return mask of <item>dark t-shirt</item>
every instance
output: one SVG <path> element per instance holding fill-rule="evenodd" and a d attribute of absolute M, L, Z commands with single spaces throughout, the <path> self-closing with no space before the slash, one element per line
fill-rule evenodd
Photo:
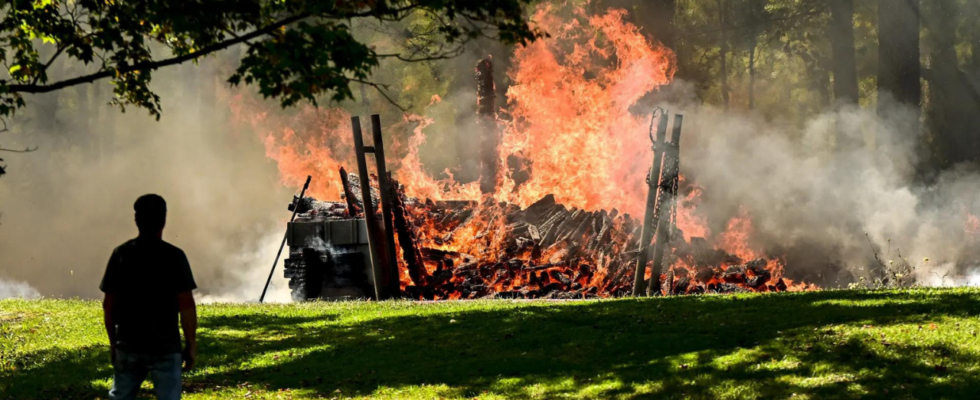
<path fill-rule="evenodd" d="M 178 293 L 190 291 L 197 288 L 187 258 L 182 250 L 160 239 L 137 238 L 126 242 L 115 249 L 110 258 L 100 288 L 103 292 L 115 295 L 113 314 L 116 333 L 116 348 L 132 353 L 154 355 L 181 352 L 181 345 L 179 327 Z"/>

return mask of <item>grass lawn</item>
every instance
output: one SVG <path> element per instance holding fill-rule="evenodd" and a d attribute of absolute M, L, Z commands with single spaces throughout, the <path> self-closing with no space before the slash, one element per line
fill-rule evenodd
<path fill-rule="evenodd" d="M 563 302 L 485 301 L 420 304 L 408 302 L 353 302 L 282 305 L 200 305 L 200 367 L 185 376 L 185 398 L 377 398 L 381 399 L 478 398 L 564 398 L 841 399 L 864 398 L 911 399 L 980 399 L 980 320 L 980 291 L 973 289 L 920 289 L 897 291 L 850 291 Z M 0 300 L 0 399 L 104 398 L 110 384 L 111 370 L 98 302 L 59 300 Z"/>

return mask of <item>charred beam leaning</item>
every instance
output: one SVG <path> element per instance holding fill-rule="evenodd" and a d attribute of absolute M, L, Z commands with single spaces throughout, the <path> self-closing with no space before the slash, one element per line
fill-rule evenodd
<path fill-rule="evenodd" d="M 648 260 L 650 243 L 653 238 L 654 231 L 658 225 L 657 200 L 662 160 L 665 148 L 666 133 L 669 115 L 666 111 L 661 110 L 655 139 L 650 135 L 653 142 L 654 160 L 649 174 L 647 178 L 648 188 L 646 207 L 639 243 L 639 254 L 637 260 L 632 295 L 639 296 L 645 292 L 644 274 Z M 652 129 L 653 121 L 650 123 Z"/>
<path fill-rule="evenodd" d="M 377 142 L 374 146 L 364 146 L 361 127 L 359 117 L 353 116 L 351 120 L 354 139 L 355 151 L 361 182 L 363 213 L 367 229 L 373 279 L 375 290 L 375 295 L 378 300 L 389 298 L 390 292 L 386 272 L 389 262 L 385 244 L 383 228 L 378 225 L 377 217 L 371 195 L 370 186 L 370 181 L 365 153 L 376 153 Z M 383 180 L 379 175 L 379 182 Z"/>
<path fill-rule="evenodd" d="M 417 246 L 417 239 L 412 229 L 405 203 L 405 196 L 399 189 L 399 185 L 397 181 L 390 179 L 391 185 L 391 193 L 395 231 L 398 235 L 399 242 L 409 276 L 416 288 L 423 288 L 429 280 L 429 276 L 427 272 L 420 252 Z"/>
<path fill-rule="evenodd" d="M 390 297 L 398 297 L 400 289 L 397 258 L 394 241 L 394 230 L 392 218 L 392 187 L 386 166 L 380 118 L 379 114 L 372 114 L 371 119 L 374 144 L 374 153 L 377 165 L 381 206 L 383 218 L 385 246 L 388 264 L 383 273 L 383 281 L 387 287 L 387 291 Z"/>
<path fill-rule="evenodd" d="M 654 295 L 660 292 L 661 286 L 660 275 L 664 268 L 664 259 L 667 254 L 668 246 L 670 246 L 671 214 L 674 206 L 679 178 L 679 143 L 683 119 L 683 115 L 675 115 L 670 145 L 665 147 L 664 160 L 664 167 L 659 191 L 658 206 L 659 218 L 655 233 L 656 239 L 654 245 L 650 280 L 647 286 L 647 295 Z"/>

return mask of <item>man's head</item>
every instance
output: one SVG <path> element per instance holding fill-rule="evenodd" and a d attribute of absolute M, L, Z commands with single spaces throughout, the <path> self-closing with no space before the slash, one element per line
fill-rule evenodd
<path fill-rule="evenodd" d="M 141 235 L 157 235 L 161 234 L 166 222 L 167 207 L 165 201 L 161 196 L 154 194 L 147 194 L 138 198 L 134 204 L 135 216 L 135 221 Z"/>

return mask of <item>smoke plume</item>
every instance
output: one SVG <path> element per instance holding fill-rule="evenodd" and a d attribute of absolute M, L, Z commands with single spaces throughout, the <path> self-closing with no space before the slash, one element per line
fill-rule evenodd
<path fill-rule="evenodd" d="M 212 300 L 241 301 L 258 299 L 287 222 L 291 189 L 278 184 L 275 164 L 266 157 L 257 137 L 250 132 L 241 133 L 229 122 L 228 91 L 215 67 L 219 60 L 209 59 L 199 67 L 187 66 L 156 72 L 154 86 L 163 99 L 164 115 L 158 122 L 138 109 L 130 109 L 124 114 L 106 104 L 112 95 L 108 85 L 98 88 L 83 86 L 56 94 L 28 98 L 29 107 L 9 121 L 12 130 L 4 136 L 6 146 L 38 146 L 38 151 L 6 158 L 9 172 L 0 182 L 0 278 L 26 282 L 46 296 L 92 298 L 100 295 L 98 287 L 112 248 L 136 236 L 132 204 L 141 194 L 156 193 L 167 199 L 169 211 L 164 239 L 186 251 L 202 296 Z M 269 298 L 290 299 L 280 268 Z"/>
<path fill-rule="evenodd" d="M 26 283 L 12 281 L 0 280 L 0 299 L 17 298 L 32 299 L 40 297 L 40 293 L 35 289 Z"/>
<path fill-rule="evenodd" d="M 787 257 L 787 274 L 825 285 L 843 285 L 870 275 L 876 266 L 875 251 L 885 263 L 901 257 L 914 267 L 921 284 L 969 284 L 978 260 L 976 230 L 969 225 L 980 209 L 976 193 L 980 192 L 980 175 L 966 170 L 945 171 L 934 181 L 927 184 L 916 178 L 916 145 L 922 140 L 916 112 L 891 103 L 881 115 L 873 109 L 848 108 L 826 111 L 801 123 L 767 120 L 751 113 L 727 111 L 689 101 L 666 107 L 686 115 L 681 148 L 681 172 L 704 191 L 696 211 L 707 218 L 710 232 L 721 232 L 727 219 L 746 212 L 754 225 L 749 244 L 763 249 L 770 255 Z"/>

